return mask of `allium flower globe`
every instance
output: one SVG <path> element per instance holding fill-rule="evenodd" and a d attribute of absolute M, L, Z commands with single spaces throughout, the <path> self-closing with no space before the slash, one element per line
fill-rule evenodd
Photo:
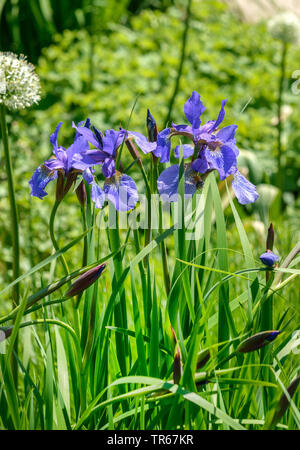
<path fill-rule="evenodd" d="M 36 73 L 33 65 L 27 62 L 26 57 L 22 55 L 18 56 L 12 53 L 4 52 L 0 52 L 0 105 L 4 105 L 9 110 L 17 110 L 29 107 L 33 104 L 39 102 L 40 98 L 40 80 Z"/>

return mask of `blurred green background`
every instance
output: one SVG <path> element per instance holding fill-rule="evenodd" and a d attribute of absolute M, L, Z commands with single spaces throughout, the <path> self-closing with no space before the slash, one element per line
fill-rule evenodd
<path fill-rule="evenodd" d="M 0 50 L 26 54 L 30 62 L 34 63 L 42 84 L 42 101 L 34 108 L 13 114 L 8 117 L 21 227 L 22 267 L 24 271 L 49 254 L 51 248 L 47 227 L 55 186 L 48 186 L 49 196 L 42 201 L 31 197 L 28 182 L 34 169 L 51 154 L 49 137 L 59 121 L 65 122 L 59 137 L 61 145 L 70 146 L 73 133 L 71 124 L 89 117 L 96 126 L 102 130 L 127 124 L 133 104 L 137 100 L 129 128 L 146 133 L 146 111 L 149 107 L 160 129 L 164 127 L 178 74 L 187 12 L 187 0 L 109 0 L 0 0 L 0 17 L 1 23 Z M 299 69 L 300 49 L 298 45 L 290 45 L 288 50 L 281 117 L 282 125 L 282 183 L 279 189 L 277 168 L 278 92 L 282 43 L 269 34 L 266 21 L 259 21 L 255 24 L 244 22 L 221 1 L 192 0 L 185 53 L 179 85 L 170 118 L 177 123 L 184 121 L 183 106 L 192 90 L 198 90 L 207 109 L 204 120 L 217 118 L 221 100 L 227 98 L 225 125 L 234 123 L 238 125 L 237 142 L 241 152 L 239 163 L 242 170 L 258 188 L 260 198 L 255 205 L 240 209 L 246 229 L 255 245 L 264 250 L 265 230 L 270 220 L 274 222 L 278 240 L 286 253 L 299 239 L 300 134 L 299 123 L 300 95 L 292 94 L 293 72 Z M 2 255 L 0 261 L 0 282 L 9 275 L 11 267 L 10 235 L 6 175 L 0 171 L 0 238 Z M 57 225 L 62 235 L 67 235 L 67 241 L 80 233 L 80 211 L 73 196 L 69 195 Z M 235 232 L 233 228 L 230 239 L 234 248 Z M 228 226 L 233 221 L 228 214 Z"/>

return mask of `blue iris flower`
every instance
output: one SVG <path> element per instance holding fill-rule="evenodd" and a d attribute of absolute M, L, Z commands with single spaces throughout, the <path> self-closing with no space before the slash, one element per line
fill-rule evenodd
<path fill-rule="evenodd" d="M 86 151 L 89 147 L 88 141 L 78 133 L 76 133 L 73 144 L 68 148 L 66 149 L 58 145 L 57 141 L 58 133 L 62 125 L 62 122 L 60 122 L 53 133 L 50 137 L 50 143 L 52 144 L 54 156 L 52 157 L 42 165 L 37 168 L 29 182 L 31 189 L 31 195 L 41 199 L 47 195 L 45 189 L 49 182 L 57 178 L 58 172 L 62 173 L 64 177 L 67 177 L 71 171 L 74 171 L 74 157 L 82 152 Z M 88 183 L 92 183 L 93 177 L 92 172 L 90 168 L 87 168 L 82 171 L 82 176 Z M 90 123 L 89 118 L 85 123 L 85 127 L 89 127 Z M 84 122 L 81 122 L 78 128 L 79 130 Z"/>
<path fill-rule="evenodd" d="M 181 146 L 184 160 L 192 156 L 192 162 L 185 165 L 185 189 L 187 194 L 193 194 L 197 188 L 202 186 L 207 175 L 214 170 L 218 170 L 221 181 L 233 174 L 232 186 L 238 200 L 242 205 L 255 202 L 258 197 L 255 186 L 244 177 L 237 169 L 237 157 L 239 153 L 238 149 L 236 145 L 235 134 L 237 129 L 237 125 L 231 125 L 218 130 L 219 126 L 225 118 L 225 105 L 228 100 L 223 100 L 217 120 L 201 125 L 201 116 L 205 110 L 198 93 L 193 91 L 192 95 L 185 104 L 184 108 L 185 116 L 191 125 L 179 125 L 173 124 L 170 136 L 177 135 L 182 135 L 188 137 L 193 141 L 193 145 L 185 144 Z M 179 165 L 174 165 L 163 171 L 158 179 L 158 190 L 165 200 L 172 201 L 177 197 L 173 195 L 178 191 L 179 173 Z M 178 159 L 180 155 L 180 146 L 177 146 L 174 153 Z"/>
<path fill-rule="evenodd" d="M 105 200 L 112 202 L 116 209 L 120 211 L 128 211 L 135 207 L 138 200 L 138 195 L 136 185 L 130 176 L 123 174 L 116 170 L 115 163 L 118 149 L 121 145 L 128 135 L 127 131 L 123 129 L 116 131 L 112 129 L 106 131 L 103 135 L 97 128 L 93 127 L 93 131 L 86 127 L 77 127 L 73 124 L 77 131 L 79 133 L 93 145 L 96 149 L 91 150 L 89 149 L 83 152 L 77 154 L 74 158 L 74 167 L 80 170 L 85 170 L 90 169 L 96 165 L 101 165 L 103 175 L 106 179 L 102 190 L 95 180 L 92 182 L 91 193 L 91 197 L 95 204 L 96 208 L 102 209 Z"/>

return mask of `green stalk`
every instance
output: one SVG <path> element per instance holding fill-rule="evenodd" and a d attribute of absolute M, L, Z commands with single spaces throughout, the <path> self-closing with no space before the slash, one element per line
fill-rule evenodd
<path fill-rule="evenodd" d="M 277 121 L 278 119 L 277 128 L 277 173 L 278 187 L 282 192 L 283 186 L 282 160 L 282 132 L 283 130 L 281 116 L 281 112 L 283 100 L 283 94 L 285 77 L 286 67 L 286 61 L 288 45 L 286 42 L 282 42 L 281 60 L 280 67 L 280 75 L 278 91 L 277 110 Z"/>
<path fill-rule="evenodd" d="M 12 265 L 13 271 L 13 278 L 16 279 L 19 277 L 20 267 L 20 251 L 19 240 L 18 217 L 17 205 L 15 195 L 14 178 L 9 143 L 7 126 L 6 121 L 6 110 L 4 105 L 0 105 L 0 121 L 2 140 L 3 141 L 4 155 L 8 184 L 8 193 L 10 205 L 11 222 L 13 255 L 13 261 Z M 11 361 L 13 377 L 16 387 L 18 383 L 18 367 L 16 355 L 17 355 L 18 343 L 17 338 L 15 341 L 14 350 L 12 353 Z M 13 307 L 20 305 L 19 304 L 19 285 L 17 284 L 12 289 Z"/>
<path fill-rule="evenodd" d="M 56 213 L 61 202 L 56 200 L 53 207 L 50 217 L 49 224 L 50 237 L 54 248 L 58 252 L 59 248 L 55 235 L 54 230 L 54 224 Z M 60 255 L 60 258 L 65 271 L 67 276 L 69 273 L 68 267 L 64 256 L 65 255 Z"/>

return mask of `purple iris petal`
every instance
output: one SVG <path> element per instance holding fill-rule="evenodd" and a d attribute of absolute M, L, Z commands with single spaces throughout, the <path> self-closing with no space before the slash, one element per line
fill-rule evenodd
<path fill-rule="evenodd" d="M 89 146 L 88 142 L 86 138 L 82 136 L 81 136 L 76 139 L 75 139 L 73 144 L 66 150 L 67 158 L 67 164 L 66 171 L 69 171 L 73 166 L 73 159 L 75 155 L 89 150 Z"/>
<path fill-rule="evenodd" d="M 44 166 L 50 171 L 52 171 L 60 169 L 64 170 L 65 168 L 65 161 L 62 159 L 55 158 L 51 158 L 47 161 L 45 161 Z"/>
<path fill-rule="evenodd" d="M 170 128 L 167 128 L 160 132 L 157 137 L 157 146 L 155 150 L 153 152 L 155 156 L 160 158 L 160 162 L 163 163 L 169 162 L 170 157 L 171 143 L 169 136 L 170 132 Z"/>
<path fill-rule="evenodd" d="M 268 251 L 260 255 L 260 258 L 261 262 L 269 267 L 272 267 L 279 259 L 280 258 L 271 251 Z"/>
<path fill-rule="evenodd" d="M 106 199 L 110 200 L 118 211 L 128 211 L 134 208 L 138 200 L 138 194 L 135 182 L 133 180 L 131 177 L 125 174 L 116 173 L 115 176 L 105 182 L 104 187 L 104 191 Z"/>
<path fill-rule="evenodd" d="M 224 110 L 225 105 L 227 102 L 227 100 L 223 100 L 222 103 L 221 109 L 219 113 L 218 117 L 211 129 L 210 132 L 215 131 L 213 130 L 217 129 L 220 124 L 224 120 L 225 114 L 225 108 Z"/>
<path fill-rule="evenodd" d="M 73 167 L 79 170 L 84 170 L 98 164 L 102 164 L 105 160 L 107 158 L 107 154 L 106 154 L 100 150 L 90 150 L 79 154 L 75 154 L 73 158 L 73 164 L 72 162 Z"/>
<path fill-rule="evenodd" d="M 82 172 L 82 176 L 85 181 L 89 184 L 91 184 L 94 180 L 94 178 L 93 173 L 96 172 L 92 169 L 89 168 L 87 169 Z"/>
<path fill-rule="evenodd" d="M 271 342 L 282 332 L 280 331 L 275 330 L 275 331 L 270 332 L 269 336 L 266 337 L 266 341 L 267 340 Z"/>
<path fill-rule="evenodd" d="M 232 182 L 232 186 L 239 203 L 244 205 L 249 203 L 253 203 L 257 200 L 258 196 L 255 185 L 254 185 L 249 181 L 237 170 L 236 171 Z"/>
<path fill-rule="evenodd" d="M 37 197 L 41 199 L 47 195 L 48 195 L 46 191 L 45 192 L 45 188 L 49 182 L 57 178 L 57 173 L 53 172 L 48 169 L 44 165 L 38 167 L 33 174 L 29 182 L 29 184 L 31 187 L 31 196 L 33 196 Z"/>
<path fill-rule="evenodd" d="M 184 112 L 187 119 L 192 125 L 193 129 L 198 129 L 200 125 L 201 122 L 200 117 L 206 108 L 204 106 L 200 99 L 200 95 L 195 91 L 193 91 L 190 98 L 187 101 L 184 106 Z"/>
<path fill-rule="evenodd" d="M 205 174 L 209 169 L 210 168 L 207 160 L 203 152 L 201 152 L 200 157 L 194 160 L 192 164 L 192 168 L 193 170 L 202 174 Z"/>
<path fill-rule="evenodd" d="M 109 178 L 113 176 L 115 173 L 115 160 L 114 160 L 111 158 L 106 158 L 102 166 L 102 172 L 105 178 Z"/>
<path fill-rule="evenodd" d="M 160 195 L 162 196 L 162 200 L 165 201 L 172 202 L 177 201 L 179 180 L 179 166 L 180 165 L 176 164 L 169 167 L 162 172 L 158 178 L 157 183 L 158 190 Z M 192 196 L 196 191 L 196 184 L 188 175 L 185 170 L 185 195 L 189 195 Z"/>
<path fill-rule="evenodd" d="M 129 137 L 133 137 L 136 143 L 141 150 L 146 154 L 155 150 L 157 146 L 157 143 L 155 142 L 151 142 L 142 134 L 137 132 L 133 132 L 129 131 L 128 134 Z"/>
<path fill-rule="evenodd" d="M 206 158 L 210 166 L 210 168 L 218 170 L 219 174 L 221 180 L 223 180 L 231 173 L 230 169 L 236 165 L 236 156 L 233 150 L 228 146 L 223 146 L 214 150 L 206 149 L 204 150 Z"/>
<path fill-rule="evenodd" d="M 92 131 L 88 128 L 84 126 L 84 127 L 79 126 L 79 127 L 76 126 L 74 122 L 72 124 L 73 128 L 75 128 L 78 133 L 86 138 L 88 142 L 90 142 L 93 146 L 97 148 L 102 149 L 102 147 L 100 143 L 96 138 Z"/>
<path fill-rule="evenodd" d="M 183 124 L 177 125 L 173 123 L 172 124 L 172 129 L 173 127 L 176 131 L 181 132 L 185 132 L 193 134 L 193 130 L 191 126 Z"/>
<path fill-rule="evenodd" d="M 90 120 L 88 117 L 85 122 L 83 121 L 82 121 L 78 123 L 78 127 L 84 127 L 89 129 L 91 124 Z M 75 140 L 82 136 L 81 133 L 79 133 L 76 129 L 76 133 L 75 136 L 74 141 L 77 141 Z"/>
<path fill-rule="evenodd" d="M 182 146 L 183 158 L 186 159 L 193 155 L 194 151 L 194 146 L 186 144 L 185 144 L 181 146 L 180 145 L 176 146 L 175 151 L 174 149 L 174 154 L 176 158 L 180 158 L 180 154 L 181 148 Z"/>
<path fill-rule="evenodd" d="M 52 144 L 54 152 L 54 154 L 58 147 L 57 143 L 57 139 L 58 133 L 63 123 L 64 122 L 60 122 L 57 126 L 54 132 L 54 133 L 51 134 L 50 139 L 50 143 Z"/>
<path fill-rule="evenodd" d="M 101 209 L 103 206 L 105 199 L 105 195 L 101 188 L 94 182 L 93 181 L 91 188 L 91 197 L 94 203 L 96 208 Z"/>
<path fill-rule="evenodd" d="M 105 135 L 102 139 L 103 145 L 103 151 L 107 153 L 111 156 L 115 156 L 117 148 L 120 146 L 124 138 L 126 132 L 123 130 L 116 131 L 112 129 L 105 131 Z"/>
<path fill-rule="evenodd" d="M 235 138 L 235 134 L 238 127 L 237 125 L 230 125 L 219 130 L 216 135 L 217 140 L 222 142 L 225 143 L 228 141 L 234 140 Z"/>

